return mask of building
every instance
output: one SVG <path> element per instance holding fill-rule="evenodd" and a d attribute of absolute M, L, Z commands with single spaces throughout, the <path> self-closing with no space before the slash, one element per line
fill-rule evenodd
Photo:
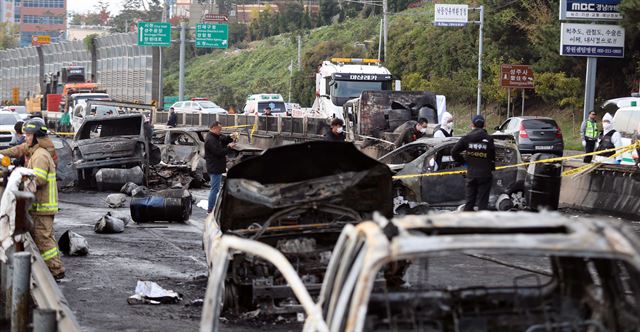
<path fill-rule="evenodd" d="M 67 40 L 73 41 L 74 40 L 84 40 L 84 38 L 90 35 L 94 35 L 103 36 L 109 34 L 111 27 L 107 26 L 100 26 L 78 25 L 69 25 L 67 32 Z"/>
<path fill-rule="evenodd" d="M 0 0 L 0 20 L 4 22 L 12 22 L 20 25 L 20 31 L 19 46 L 29 46 L 32 42 L 33 36 L 43 35 L 47 35 L 51 37 L 51 42 L 57 42 L 66 39 L 67 7 L 66 0 Z"/>
<path fill-rule="evenodd" d="M 273 12 L 278 12 L 279 10 L 278 5 L 274 3 L 263 3 L 259 4 L 239 4 L 235 5 L 235 10 L 233 14 L 235 14 L 235 20 L 237 23 L 246 24 L 250 23 L 253 19 L 257 18 L 258 14 L 266 10 L 269 10 Z"/>

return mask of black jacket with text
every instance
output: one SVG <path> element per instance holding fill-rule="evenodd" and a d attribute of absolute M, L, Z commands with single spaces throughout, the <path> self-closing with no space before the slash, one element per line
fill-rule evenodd
<path fill-rule="evenodd" d="M 495 169 L 495 147 L 493 138 L 483 129 L 476 128 L 457 142 L 451 151 L 453 157 L 458 163 L 467 163 L 467 177 L 472 178 L 482 178 L 491 177 L 492 173 Z M 465 157 L 462 156 L 462 152 L 466 152 Z"/>

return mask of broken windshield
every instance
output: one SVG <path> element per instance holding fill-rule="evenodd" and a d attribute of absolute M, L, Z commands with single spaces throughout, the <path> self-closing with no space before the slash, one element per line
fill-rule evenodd
<path fill-rule="evenodd" d="M 141 135 L 141 127 L 142 117 L 135 117 L 127 116 L 129 117 L 118 118 L 116 119 L 112 118 L 99 121 L 90 121 L 85 123 L 78 134 L 78 139 L 85 139 L 102 137 L 125 136 L 137 136 Z"/>

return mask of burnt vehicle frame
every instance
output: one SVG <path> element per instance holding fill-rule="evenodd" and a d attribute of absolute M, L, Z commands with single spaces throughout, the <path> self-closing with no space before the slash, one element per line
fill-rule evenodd
<path fill-rule="evenodd" d="M 390 220 L 376 215 L 375 221 L 345 226 L 333 252 L 318 299 L 315 303 L 287 258 L 277 250 L 261 243 L 225 234 L 211 251 L 216 268 L 211 271 L 203 308 L 200 331 L 217 331 L 224 290 L 224 274 L 228 267 L 228 257 L 240 250 L 272 262 L 286 278 L 305 311 L 304 331 L 370 331 L 383 330 L 480 331 L 634 331 L 640 328 L 640 242 L 631 229 L 605 221 L 590 219 L 569 219 L 556 213 L 502 212 L 484 212 L 475 213 L 442 213 L 423 216 L 407 216 Z M 431 264 L 449 260 L 451 254 L 466 257 L 497 266 L 507 266 L 515 276 L 511 281 L 487 286 L 487 279 L 474 286 L 452 287 L 450 282 L 421 289 L 396 281 L 410 278 L 407 266 L 426 259 L 427 275 Z M 547 268 L 528 265 L 526 260 L 512 259 L 510 255 L 548 262 Z"/>
<path fill-rule="evenodd" d="M 180 127 L 161 129 L 155 130 L 152 136 L 151 142 L 160 149 L 160 156 L 161 162 L 168 166 L 179 167 L 187 167 L 197 176 L 202 176 L 203 179 L 208 180 L 209 176 L 206 169 L 205 152 L 205 141 L 210 129 L 205 126 L 199 126 L 195 127 Z M 227 167 L 230 168 L 241 161 L 259 154 L 264 150 L 247 145 L 239 144 L 230 151 L 227 157 Z"/>
<path fill-rule="evenodd" d="M 423 138 L 398 148 L 378 159 L 386 164 L 394 171 L 397 176 L 461 171 L 465 170 L 464 166 L 453 159 L 450 152 L 461 137 L 451 137 L 447 138 Z M 459 206 L 465 202 L 465 174 L 451 174 L 439 176 L 419 176 L 397 179 L 393 181 L 396 210 L 401 205 L 415 207 L 425 203 L 429 207 L 438 207 L 451 208 Z M 522 166 L 505 169 L 494 172 L 489 204 L 492 209 L 525 208 L 525 188 L 526 168 Z M 522 160 L 516 145 L 512 141 L 502 140 L 495 140 L 496 152 L 496 167 L 509 165 L 520 164 Z"/>
<path fill-rule="evenodd" d="M 203 238 L 207 259 L 211 264 L 209 253 L 223 234 L 229 234 L 262 242 L 279 249 L 289 258 L 297 262 L 296 271 L 303 277 L 305 287 L 314 295 L 319 292 L 328 259 L 344 225 L 359 223 L 378 211 L 388 216 L 392 214 L 391 173 L 388 167 L 361 153 L 350 143 L 317 141 L 278 147 L 267 150 L 261 155 L 240 163 L 229 170 L 213 211 L 206 220 Z M 257 308 L 266 314 L 286 314 L 302 311 L 298 303 L 282 301 L 291 299 L 291 289 L 271 265 L 258 259 L 251 259 L 242 253 L 232 258 L 228 275 L 225 300 L 230 313 L 238 313 Z M 335 158 L 326 158 L 329 153 Z"/>
<path fill-rule="evenodd" d="M 77 183 L 83 187 L 93 187 L 97 185 L 95 178 L 96 172 L 102 169 L 112 168 L 117 169 L 130 169 L 136 167 L 140 167 L 146 176 L 149 164 L 158 164 L 159 153 L 145 137 L 144 128 L 144 116 L 138 113 L 134 114 L 87 117 L 80 127 L 71 144 L 74 167 L 77 175 Z"/>

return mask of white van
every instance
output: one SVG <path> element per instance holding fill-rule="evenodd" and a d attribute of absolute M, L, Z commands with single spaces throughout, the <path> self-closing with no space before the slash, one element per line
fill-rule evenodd
<path fill-rule="evenodd" d="M 258 113 L 258 114 L 263 115 L 266 108 L 270 106 L 272 115 L 277 116 L 285 116 L 290 115 L 287 111 L 286 105 L 283 98 L 280 94 L 255 94 L 249 96 L 243 109 L 244 114 L 250 115 Z"/>
<path fill-rule="evenodd" d="M 636 135 L 638 127 L 640 124 L 640 101 L 631 101 L 629 106 L 619 108 L 613 117 L 613 121 L 614 129 L 621 133 L 623 146 L 626 146 L 632 144 L 634 136 Z M 635 165 L 635 161 L 632 157 L 632 151 L 622 154 L 622 164 L 631 165 Z"/>

